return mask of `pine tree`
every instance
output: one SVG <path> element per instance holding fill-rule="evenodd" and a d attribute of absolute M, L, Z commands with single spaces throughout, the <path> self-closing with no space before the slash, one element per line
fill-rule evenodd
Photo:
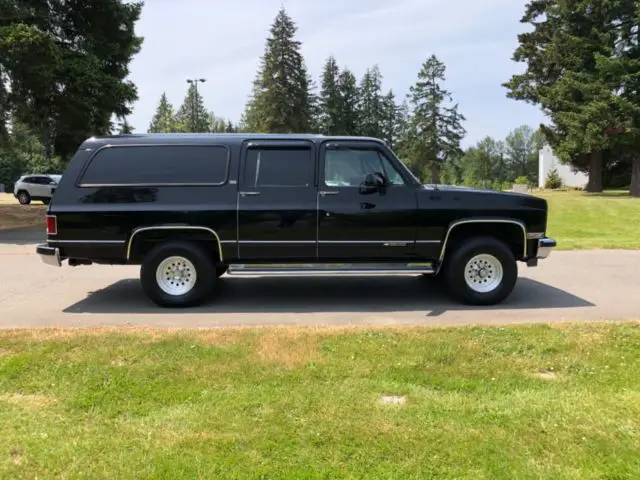
<path fill-rule="evenodd" d="M 124 116 L 121 120 L 120 127 L 118 133 L 121 135 L 125 135 L 132 134 L 134 130 L 132 126 L 128 123 L 128 120 Z"/>
<path fill-rule="evenodd" d="M 177 125 L 176 126 L 179 131 L 186 132 L 209 132 L 211 129 L 211 119 L 210 112 L 205 108 L 203 98 L 196 85 L 192 83 L 189 86 L 184 100 L 175 117 Z"/>
<path fill-rule="evenodd" d="M 158 106 L 149 126 L 148 131 L 150 133 L 170 133 L 178 130 L 173 107 L 168 100 L 165 92 L 163 92 L 160 99 Z"/>
<path fill-rule="evenodd" d="M 230 119 L 226 122 L 225 133 L 236 133 L 238 130 L 233 124 Z"/>
<path fill-rule="evenodd" d="M 340 100 L 340 111 L 338 124 L 340 125 L 340 129 L 336 133 L 343 135 L 356 135 L 360 134 L 359 127 L 359 118 L 358 114 L 359 98 L 359 93 L 356 76 L 346 67 L 344 67 L 338 78 L 338 89 Z"/>
<path fill-rule="evenodd" d="M 441 83 L 445 81 L 446 66 L 433 54 L 423 65 L 416 84 L 410 88 L 409 99 L 412 109 L 409 121 L 409 138 L 407 147 L 414 169 L 424 175 L 427 168 L 431 170 L 431 182 L 440 183 L 440 173 L 444 163 L 451 158 L 459 156 L 461 152 L 460 143 L 466 132 L 462 124 L 466 118 L 458 110 L 458 105 L 453 103 L 451 93 L 442 87 Z"/>
<path fill-rule="evenodd" d="M 299 133 L 311 131 L 312 126 L 312 99 L 310 95 L 310 82 L 303 56 L 300 51 L 301 43 L 295 39 L 297 27 L 284 8 L 281 8 L 272 24 L 259 70 L 254 81 L 252 93 L 243 118 L 247 129 L 257 132 Z"/>
<path fill-rule="evenodd" d="M 361 81 L 359 92 L 359 103 L 358 107 L 359 117 L 359 130 L 361 135 L 378 138 L 384 138 L 384 131 L 385 115 L 382 94 L 382 75 L 377 65 L 367 70 L 366 71 Z"/>
<path fill-rule="evenodd" d="M 382 128 L 383 134 L 381 138 L 384 140 L 391 149 L 395 149 L 400 139 L 404 127 L 403 124 L 402 110 L 396 103 L 395 95 L 391 89 L 383 98 L 383 117 Z"/>
<path fill-rule="evenodd" d="M 617 90 L 620 84 L 619 75 L 606 75 L 601 71 L 602 65 L 617 57 L 618 32 L 620 25 L 617 12 L 623 3 L 631 4 L 630 0 L 614 0 L 598 2 L 587 0 L 531 0 L 527 5 L 521 22 L 533 26 L 532 31 L 519 35 L 519 45 L 513 56 L 514 61 L 526 63 L 526 72 L 513 76 L 505 85 L 509 97 L 539 105 L 552 123 L 540 126 L 545 138 L 561 160 L 590 175 L 586 191 L 597 192 L 603 189 L 604 152 L 612 148 L 617 140 L 611 133 L 619 128 L 621 123 L 620 100 Z"/>
<path fill-rule="evenodd" d="M 330 55 L 325 64 L 322 77 L 321 90 L 319 98 L 319 113 L 318 126 L 321 133 L 327 135 L 338 134 L 344 130 L 341 124 L 342 100 L 340 96 L 339 83 L 340 70 L 334 57 Z"/>

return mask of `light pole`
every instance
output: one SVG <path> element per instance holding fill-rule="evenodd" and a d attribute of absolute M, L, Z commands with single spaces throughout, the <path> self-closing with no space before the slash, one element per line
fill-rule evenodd
<path fill-rule="evenodd" d="M 187 83 L 194 85 L 195 89 L 195 94 L 192 100 L 192 128 L 194 132 L 196 132 L 197 124 L 197 111 L 198 87 L 197 87 L 199 81 L 203 83 L 207 80 L 203 78 L 196 78 L 194 79 L 186 79 Z"/>

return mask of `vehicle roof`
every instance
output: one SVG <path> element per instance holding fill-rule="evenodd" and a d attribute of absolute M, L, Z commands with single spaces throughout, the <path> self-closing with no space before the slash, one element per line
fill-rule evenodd
<path fill-rule="evenodd" d="M 251 133 L 142 133 L 140 134 L 112 135 L 108 136 L 92 137 L 86 140 L 82 146 L 88 148 L 93 144 L 145 144 L 158 143 L 162 144 L 189 143 L 216 143 L 221 142 L 238 144 L 248 140 L 306 140 L 316 143 L 328 140 L 353 140 L 383 142 L 378 138 L 358 136 L 326 136 L 319 134 L 301 134 Z"/>

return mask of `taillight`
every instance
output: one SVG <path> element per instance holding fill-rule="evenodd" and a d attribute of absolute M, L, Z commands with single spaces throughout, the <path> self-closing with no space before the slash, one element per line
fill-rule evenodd
<path fill-rule="evenodd" d="M 57 233 L 57 220 L 55 215 L 46 215 L 46 231 L 47 235 L 56 235 Z"/>

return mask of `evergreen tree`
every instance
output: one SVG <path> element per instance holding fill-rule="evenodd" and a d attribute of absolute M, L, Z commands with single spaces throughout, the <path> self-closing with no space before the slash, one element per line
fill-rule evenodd
<path fill-rule="evenodd" d="M 149 126 L 148 131 L 150 133 L 168 133 L 178 131 L 174 110 L 165 93 L 163 91 L 158 106 Z"/>
<path fill-rule="evenodd" d="M 204 105 L 203 97 L 196 87 L 192 82 L 189 86 L 184 100 L 175 117 L 176 121 L 176 127 L 179 131 L 186 132 L 209 132 L 211 129 L 211 116 Z"/>
<path fill-rule="evenodd" d="M 257 132 L 296 133 L 307 132 L 312 128 L 312 99 L 310 95 L 310 82 L 303 56 L 300 51 L 301 43 L 295 39 L 297 27 L 284 8 L 281 8 L 272 25 L 258 72 L 254 81 L 252 93 L 243 118 L 247 129 Z"/>
<path fill-rule="evenodd" d="M 433 54 L 423 65 L 416 84 L 410 88 L 409 99 L 412 109 L 408 127 L 409 139 L 406 146 L 411 163 L 416 171 L 423 175 L 428 168 L 431 173 L 431 182 L 440 183 L 440 174 L 443 164 L 448 160 L 461 154 L 460 143 L 466 132 L 462 124 L 465 118 L 458 110 L 458 105 L 453 103 L 451 94 L 440 85 L 445 79 L 445 65 Z"/>
<path fill-rule="evenodd" d="M 595 2 L 588 0 L 530 0 L 521 22 L 533 26 L 532 31 L 519 35 L 519 45 L 513 56 L 514 61 L 526 63 L 526 72 L 514 76 L 504 85 L 509 89 L 508 97 L 539 105 L 551 120 L 551 124 L 541 126 L 545 139 L 563 161 L 589 174 L 588 191 L 595 192 L 603 190 L 603 153 L 613 147 L 617 140 L 610 132 L 617 130 L 621 123 L 619 97 L 615 91 L 620 82 L 613 76 L 604 75 L 599 71 L 604 60 L 616 58 L 617 28 L 616 11 L 624 1 L 618 0 Z"/>
<path fill-rule="evenodd" d="M 9 111 L 38 137 L 48 158 L 52 158 L 53 153 L 66 157 L 72 155 L 83 140 L 90 136 L 108 134 L 113 128 L 112 118 L 130 115 L 132 103 L 137 99 L 137 90 L 134 84 L 127 80 L 131 59 L 140 49 L 143 39 L 135 35 L 135 25 L 142 11 L 142 2 L 117 0 L 88 1 L 47 0 L 49 1 L 3 1 L 0 5 L 0 77 L 8 81 L 9 95 Z"/>
<path fill-rule="evenodd" d="M 133 132 L 133 127 L 129 124 L 127 119 L 125 118 L 127 117 L 122 117 L 120 124 L 120 129 L 119 127 L 118 133 L 121 135 L 125 135 L 132 134 Z"/>
<path fill-rule="evenodd" d="M 357 135 L 360 133 L 359 128 L 359 118 L 358 114 L 359 98 L 359 92 L 356 78 L 352 72 L 344 67 L 338 78 L 338 91 L 340 100 L 339 104 L 340 106 L 339 121 L 340 129 L 337 133 L 341 135 Z"/>
<path fill-rule="evenodd" d="M 384 138 L 384 132 L 385 114 L 382 93 L 382 76 L 378 66 L 376 64 L 373 68 L 367 69 L 360 83 L 358 113 L 359 111 L 359 131 L 360 135 L 378 138 Z"/>
<path fill-rule="evenodd" d="M 395 95 L 391 89 L 382 99 L 383 113 L 382 129 L 383 133 L 382 138 L 391 149 L 395 149 L 401 137 L 404 126 L 403 112 L 396 102 Z"/>
<path fill-rule="evenodd" d="M 319 98 L 319 111 L 318 126 L 321 133 L 327 135 L 340 134 L 345 130 L 341 122 L 342 104 L 342 100 L 340 96 L 339 83 L 340 70 L 334 57 L 330 55 L 325 64 L 322 76 L 321 90 Z"/>
<path fill-rule="evenodd" d="M 238 130 L 233 124 L 230 119 L 226 122 L 225 133 L 236 133 Z"/>

